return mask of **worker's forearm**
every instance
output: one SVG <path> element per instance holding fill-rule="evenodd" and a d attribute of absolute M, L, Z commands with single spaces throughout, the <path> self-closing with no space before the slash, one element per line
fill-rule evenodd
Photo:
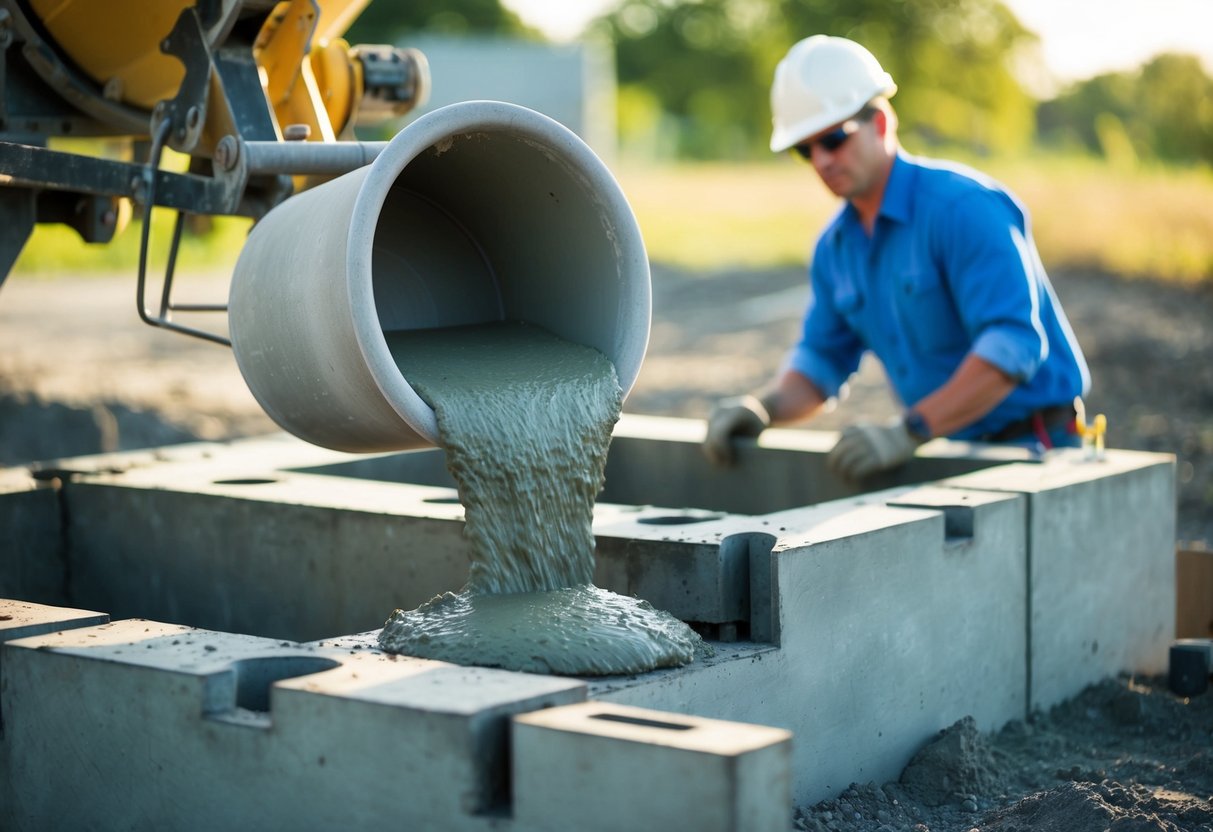
<path fill-rule="evenodd" d="M 923 417 L 933 436 L 946 436 L 975 422 L 992 410 L 1010 394 L 1016 385 L 1015 380 L 993 364 L 975 355 L 969 354 L 945 384 L 918 402 L 913 409 Z"/>
<path fill-rule="evenodd" d="M 790 424 L 806 420 L 815 414 L 825 402 L 825 398 L 818 388 L 807 377 L 793 370 L 785 370 L 770 387 L 757 395 L 767 409 L 772 425 Z"/>

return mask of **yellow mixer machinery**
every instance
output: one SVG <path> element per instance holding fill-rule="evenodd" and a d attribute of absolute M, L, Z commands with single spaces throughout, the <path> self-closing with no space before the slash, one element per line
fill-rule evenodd
<path fill-rule="evenodd" d="M 189 214 L 260 216 L 294 192 L 373 160 L 379 144 L 354 141 L 353 127 L 403 115 L 426 99 L 430 72 L 421 52 L 387 45 L 350 45 L 341 37 L 370 0 L 0 0 L 0 283 L 4 279 L 37 222 L 67 222 L 88 242 L 108 242 L 119 228 L 125 199 L 140 204 L 147 213 L 156 205 Z M 52 140 L 64 137 L 116 137 L 131 142 L 130 161 L 48 148 Z M 158 314 L 147 311 L 142 299 L 146 259 L 142 257 L 139 311 L 149 323 L 223 341 L 171 323 L 167 300 Z M 159 168 L 165 147 L 189 156 L 188 170 L 180 174 Z"/>

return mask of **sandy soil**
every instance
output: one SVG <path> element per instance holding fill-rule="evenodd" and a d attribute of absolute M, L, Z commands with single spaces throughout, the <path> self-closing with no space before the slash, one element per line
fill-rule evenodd
<path fill-rule="evenodd" d="M 1213 693 L 1184 700 L 1170 694 L 1164 680 L 1119 678 L 1090 687 L 1078 697 L 1024 721 L 1011 722 L 994 735 L 979 735 L 969 717 L 944 730 L 912 760 L 896 783 L 853 785 L 836 799 L 796 810 L 794 828 L 816 832 L 901 832 L 1107 832 L 1212 832 L 1213 822 Z"/>
<path fill-rule="evenodd" d="M 1110 679 L 1060 707 L 984 736 L 963 721 L 947 730 L 912 763 L 898 783 L 855 785 L 836 800 L 797 810 L 796 827 L 810 830 L 946 832 L 1036 830 L 1079 832 L 1213 831 L 1213 692 L 1185 701 L 1167 691 L 1164 679 Z M 229 349 L 146 327 L 134 314 L 135 275 L 108 278 L 10 279 L 0 289 L 0 465 L 183 441 L 244 436 L 276 430 L 244 386 Z M 1178 537 L 1213 542 L 1213 334 L 1206 324 L 1213 309 L 1213 292 L 1117 279 L 1097 274 L 1054 274 L 1055 286 L 1087 355 L 1094 379 L 1087 412 L 1108 414 L 1109 446 L 1175 453 L 1179 464 Z M 753 389 L 773 373 L 796 335 L 807 292 L 801 269 L 702 274 L 657 267 L 654 273 L 654 327 L 644 369 L 624 409 L 636 413 L 703 417 L 715 398 Z M 855 418 L 878 418 L 895 412 L 877 363 L 864 365 L 848 400 L 813 426 L 836 428 Z M 214 302 L 226 296 L 223 276 L 195 276 L 182 282 L 179 301 Z M 222 328 L 222 321 L 201 317 L 191 323 Z"/>

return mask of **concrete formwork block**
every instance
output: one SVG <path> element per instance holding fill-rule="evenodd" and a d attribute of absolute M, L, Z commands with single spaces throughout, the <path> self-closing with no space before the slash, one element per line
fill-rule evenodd
<path fill-rule="evenodd" d="M 0 598 L 0 744 L 4 742 L 5 719 L 3 690 L 6 684 L 3 662 L 5 642 L 51 632 L 98 625 L 110 621 L 107 614 L 92 611 L 62 608 L 14 600 Z M 12 762 L 7 754 L 0 750 L 0 818 L 7 817 L 8 807 L 13 806 L 11 767 Z"/>
<path fill-rule="evenodd" d="M 62 630 L 67 630 L 107 623 L 110 616 L 106 613 L 45 605 L 19 600 L 0 598 L 0 643 Z"/>
<path fill-rule="evenodd" d="M 785 730 L 594 702 L 519 715 L 513 719 L 514 818 L 523 829 L 596 831 L 693 829 L 699 832 L 786 832 L 791 816 L 790 772 L 791 734 Z"/>
<path fill-rule="evenodd" d="M 462 508 L 447 490 L 350 480 L 335 488 L 333 478 L 275 473 L 230 475 L 220 465 L 169 465 L 68 483 L 64 489 L 71 521 L 71 597 L 78 602 L 108 609 L 116 616 L 144 616 L 221 630 L 306 641 L 379 627 L 395 608 L 413 608 L 441 592 L 458 590 L 466 580 L 469 559 L 463 536 Z"/>
<path fill-rule="evenodd" d="M 811 803 L 835 795 L 851 782 L 895 780 L 914 753 L 941 729 L 970 714 L 985 731 L 1026 714 L 1026 630 L 1025 499 L 1017 495 L 922 488 L 769 515 L 778 539 L 769 553 L 771 603 L 779 649 L 650 674 L 638 681 L 610 680 L 589 684 L 592 699 L 795 729 L 794 794 L 797 803 Z M 947 514 L 968 519 L 948 527 Z M 879 504 L 885 501 L 904 503 L 905 507 Z"/>
<path fill-rule="evenodd" d="M 810 531 L 803 547 L 777 545 L 773 555 L 782 651 L 788 655 L 780 686 L 800 702 L 803 752 L 797 756 L 798 792 L 819 799 L 857 782 L 895 780 L 914 753 L 941 729 L 969 714 L 982 730 L 993 730 L 1026 712 L 1024 669 L 1026 662 L 1024 500 L 973 492 L 953 498 L 972 512 L 970 535 L 949 535 L 945 509 L 931 488 L 896 497 L 907 505 L 928 504 L 930 509 L 864 506 Z M 759 716 L 758 721 L 785 724 Z"/>
<path fill-rule="evenodd" d="M 38 480 L 25 470 L 0 468 L 0 554 L 0 597 L 12 597 L 40 603 L 62 602 L 66 575 L 62 534 L 62 513 L 56 490 L 52 483 Z"/>
<path fill-rule="evenodd" d="M 1028 498 L 1029 708 L 1046 709 L 1080 692 L 1084 687 L 1121 672 L 1164 673 L 1175 626 L 1175 458 L 1169 454 L 1109 450 L 1101 461 L 1086 460 L 1080 449 L 1055 453 L 1040 464 L 1005 465 L 945 481 L 947 486 L 1019 493 Z"/>
<path fill-rule="evenodd" d="M 582 702 L 586 690 L 582 682 L 389 656 L 373 650 L 337 650 L 134 620 L 13 641 L 6 645 L 2 706 L 8 716 L 2 751 L 11 773 L 13 825 L 19 829 L 90 828 L 102 817 L 107 828 L 203 830 L 249 828 L 428 828 L 484 830 L 498 825 L 507 800 L 508 717 L 531 709 Z"/>
<path fill-rule="evenodd" d="M 748 587 L 748 542 L 746 534 L 728 534 L 716 540 L 664 538 L 658 540 L 651 526 L 645 527 L 645 517 L 620 524 L 604 525 L 606 530 L 596 527 L 597 537 L 594 584 L 620 594 L 642 598 L 683 621 L 714 624 L 748 621 L 750 607 Z M 656 521 L 661 522 L 661 514 L 653 514 Z"/>
<path fill-rule="evenodd" d="M 700 420 L 631 415 L 627 414 L 615 425 L 601 501 L 634 505 L 688 506 L 747 515 L 761 515 L 856 496 L 862 488 L 837 476 L 826 465 L 826 456 L 837 440 L 837 432 L 771 428 L 756 439 L 737 441 L 737 463 L 726 470 L 710 464 L 702 452 L 705 424 Z M 925 444 L 908 464 L 870 479 L 862 484 L 863 491 L 885 490 L 961 474 L 1029 456 L 1026 450 L 943 442 Z"/>

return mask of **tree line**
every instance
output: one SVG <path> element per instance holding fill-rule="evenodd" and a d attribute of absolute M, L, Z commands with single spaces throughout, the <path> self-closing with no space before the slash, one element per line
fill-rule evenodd
<path fill-rule="evenodd" d="M 904 140 L 914 148 L 959 147 L 978 154 L 1020 153 L 1034 146 L 1077 149 L 1110 159 L 1213 164 L 1213 81 L 1194 55 L 1161 54 L 1135 71 L 1104 74 L 1071 86 L 1043 101 L 1018 79 L 1044 73 L 1038 40 L 1000 0 L 693 0 L 626 0 L 591 25 L 588 36 L 607 40 L 614 52 L 618 84 L 620 138 L 623 149 L 656 156 L 703 159 L 741 159 L 765 156 L 770 126 L 769 89 L 775 66 L 793 42 L 815 32 L 849 37 L 867 46 L 899 83 L 896 104 Z M 350 30 L 351 41 L 407 40 L 408 33 L 497 34 L 536 39 L 541 37 L 494 0 L 374 0 Z"/>

